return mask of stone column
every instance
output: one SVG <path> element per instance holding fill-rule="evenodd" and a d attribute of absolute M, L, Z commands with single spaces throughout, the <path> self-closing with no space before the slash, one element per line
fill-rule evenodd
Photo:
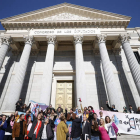
<path fill-rule="evenodd" d="M 33 41 L 33 37 L 29 36 L 25 36 L 27 37 L 24 37 L 25 41 L 25 45 L 20 59 L 18 66 L 18 68 L 14 77 L 13 84 L 10 90 L 9 96 L 8 99 L 6 106 L 6 109 L 10 111 L 14 111 L 15 109 L 15 104 L 19 99 L 23 84 L 26 72 L 27 67 L 30 54 Z"/>
<path fill-rule="evenodd" d="M 50 103 L 51 90 L 52 84 L 53 67 L 54 57 L 54 53 L 56 38 L 56 36 L 47 36 L 48 46 L 46 54 L 46 59 L 44 64 L 44 68 L 42 80 L 42 87 L 40 97 L 40 101 L 41 103 L 45 103 L 47 105 L 51 104 Z"/>
<path fill-rule="evenodd" d="M 82 47 L 83 37 L 79 35 L 80 36 L 74 36 L 75 50 L 75 59 L 76 75 L 76 92 L 77 96 L 74 97 L 77 97 L 77 104 L 80 108 L 80 104 L 78 98 L 81 98 L 83 107 L 87 106 L 88 102 L 87 101 L 87 95 L 86 86 L 86 82 L 84 66 L 83 53 Z"/>
<path fill-rule="evenodd" d="M 116 109 L 121 110 L 121 108 L 119 96 L 117 92 L 117 89 L 115 85 L 114 77 L 113 72 L 111 68 L 110 61 L 106 46 L 105 41 L 106 43 L 106 35 L 99 35 L 97 36 L 97 40 L 99 47 L 100 53 L 102 64 L 103 71 L 106 87 L 107 91 L 110 104 L 110 105 L 114 104 L 116 107 Z"/>
<path fill-rule="evenodd" d="M 11 37 L 7 37 L 3 36 L 1 37 L 0 38 L 1 43 L 0 50 L 0 69 L 1 69 L 3 62 L 7 52 L 11 39 Z"/>
<path fill-rule="evenodd" d="M 129 67 L 133 77 L 135 83 L 138 91 L 140 96 L 140 65 L 139 65 L 135 56 L 132 49 L 131 48 L 129 41 L 130 40 L 130 36 L 127 34 L 124 35 L 121 35 L 120 34 L 119 39 L 122 45 L 122 47 L 126 56 L 126 58 L 128 62 Z M 140 106 L 140 103 L 139 104 Z"/>

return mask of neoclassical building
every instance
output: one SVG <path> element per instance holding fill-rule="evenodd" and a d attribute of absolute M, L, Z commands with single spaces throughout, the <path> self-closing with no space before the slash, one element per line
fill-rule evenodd
<path fill-rule="evenodd" d="M 91 105 L 95 109 L 99 109 L 102 105 L 106 110 L 106 101 L 108 100 L 110 105 L 114 104 L 118 110 L 122 111 L 124 106 L 132 105 L 135 110 L 140 104 L 140 40 L 140 28 L 127 28 L 130 21 L 131 17 L 79 6 L 66 3 L 61 4 L 34 11 L 3 19 L 0 20 L 5 30 L 0 30 L 0 108 L 1 112 L 13 112 L 15 109 L 15 103 L 20 98 L 27 104 L 31 100 L 49 105 L 50 104 L 56 108 L 60 103 L 64 109 L 65 107 L 70 108 L 79 105 L 79 98 L 81 98 L 83 106 L 87 106 Z"/>

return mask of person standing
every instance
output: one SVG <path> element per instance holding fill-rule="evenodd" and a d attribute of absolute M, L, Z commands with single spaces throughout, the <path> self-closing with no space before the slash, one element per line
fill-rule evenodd
<path fill-rule="evenodd" d="M 44 140 L 53 140 L 54 136 L 54 133 L 53 128 L 55 127 L 53 119 L 53 118 L 52 116 L 50 121 L 48 118 L 46 119 L 44 124 L 42 125 L 44 125 L 43 128 L 41 139 Z"/>
<path fill-rule="evenodd" d="M 74 121 L 73 119 L 72 125 L 71 136 L 72 140 L 80 140 L 80 139 L 82 132 L 81 126 L 82 120 L 82 116 L 80 116 L 80 119 L 78 115 L 76 115 L 76 119 Z"/>
<path fill-rule="evenodd" d="M 113 121 L 114 116 L 112 117 L 112 121 L 109 116 L 106 116 L 105 119 L 105 124 L 106 122 L 105 127 L 106 129 L 110 138 L 110 140 L 117 140 L 117 135 L 118 129 L 114 122 Z"/>
<path fill-rule="evenodd" d="M 109 110 L 115 112 L 119 112 L 117 111 L 119 110 L 115 109 L 115 105 L 112 105 L 112 107 L 109 107 L 108 102 L 109 101 L 106 101 L 106 105 Z"/>
<path fill-rule="evenodd" d="M 105 121 L 105 116 L 104 118 L 103 113 L 102 111 L 99 112 L 100 118 L 101 119 L 102 117 Z"/>
<path fill-rule="evenodd" d="M 4 138 L 5 131 L 7 127 L 6 116 L 4 115 L 3 114 L 2 119 L 0 122 L 0 140 L 3 140 Z"/>
<path fill-rule="evenodd" d="M 96 121 L 94 120 L 92 120 L 91 131 L 91 140 L 100 140 L 100 134 L 99 127 Z"/>
<path fill-rule="evenodd" d="M 41 138 L 41 135 L 43 130 L 43 126 L 41 114 L 38 114 L 37 119 L 33 122 L 32 126 L 28 135 L 29 138 L 32 138 L 32 140 L 37 140 Z"/>
<path fill-rule="evenodd" d="M 132 105 L 129 105 L 129 113 L 134 114 L 135 113 L 133 109 Z"/>
<path fill-rule="evenodd" d="M 15 115 L 15 122 L 17 122 L 19 120 L 20 116 L 18 115 L 18 111 L 16 111 L 14 115 Z"/>
<path fill-rule="evenodd" d="M 24 121 L 25 116 L 23 115 L 25 114 L 21 114 L 20 116 L 20 120 L 14 123 L 12 134 L 13 140 L 24 140 L 24 135 L 26 138 L 27 134 L 27 126 L 26 121 Z"/>
<path fill-rule="evenodd" d="M 91 125 L 90 124 L 87 120 L 87 118 L 85 114 L 83 117 L 82 131 L 82 140 L 90 140 L 91 138 Z"/>
<path fill-rule="evenodd" d="M 136 113 L 136 114 L 140 114 L 140 107 L 138 107 Z"/>
<path fill-rule="evenodd" d="M 105 128 L 105 122 L 103 118 L 100 119 L 100 124 L 99 129 L 101 136 L 101 140 L 110 140 L 109 136 L 106 129 Z"/>
<path fill-rule="evenodd" d="M 66 135 L 69 131 L 70 124 L 68 127 L 67 129 L 67 127 L 64 121 L 65 121 L 65 117 L 63 116 L 60 117 L 61 122 L 58 124 L 57 129 L 56 136 L 57 134 L 57 140 L 66 140 Z"/>
<path fill-rule="evenodd" d="M 27 134 L 28 135 L 32 126 L 32 121 L 31 117 L 28 117 L 27 124 Z M 29 140 L 32 139 L 27 136 L 25 138 L 25 140 Z"/>
<path fill-rule="evenodd" d="M 96 124 L 100 125 L 100 121 L 97 117 L 97 114 L 95 113 L 93 115 L 93 119 L 98 123 Z"/>
<path fill-rule="evenodd" d="M 12 140 L 12 132 L 14 124 L 14 119 L 15 119 L 14 115 L 12 115 L 7 119 L 6 123 L 7 121 L 7 127 L 5 131 L 5 133 L 4 140 Z"/>
<path fill-rule="evenodd" d="M 72 110 L 71 108 L 69 113 L 67 113 L 67 109 L 66 108 L 67 121 L 71 121 L 75 119 L 76 118 L 76 114 L 74 113 L 73 112 L 73 108 Z"/>

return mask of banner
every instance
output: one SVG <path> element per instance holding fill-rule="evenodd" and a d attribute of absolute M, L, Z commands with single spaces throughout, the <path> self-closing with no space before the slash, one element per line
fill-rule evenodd
<path fill-rule="evenodd" d="M 48 106 L 47 105 L 42 103 L 38 103 L 34 101 L 30 100 L 31 106 L 30 104 L 31 111 L 32 113 L 37 115 L 39 111 L 43 110 L 44 111 Z"/>
<path fill-rule="evenodd" d="M 115 121 L 116 119 L 115 123 L 119 130 L 119 133 L 129 134 L 136 135 L 140 135 L 140 114 L 136 114 L 124 113 L 115 112 L 107 111 L 102 111 L 103 113 L 103 117 L 108 116 L 109 116 L 111 119 L 114 114 L 116 116 Z M 97 112 L 98 118 L 100 118 L 99 112 L 101 111 L 99 110 L 95 110 L 96 114 Z"/>

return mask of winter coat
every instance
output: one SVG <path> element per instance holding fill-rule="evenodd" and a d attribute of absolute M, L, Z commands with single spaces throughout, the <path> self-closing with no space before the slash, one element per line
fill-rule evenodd
<path fill-rule="evenodd" d="M 56 131 L 57 136 L 57 140 L 66 140 L 66 133 L 69 131 L 65 123 L 63 122 L 65 121 L 62 121 L 58 124 L 57 129 L 57 133 Z"/>
<path fill-rule="evenodd" d="M 3 126 L 0 127 L 0 140 L 3 140 L 4 139 L 5 131 L 7 127 L 7 122 L 5 121 L 3 125 Z M 2 121 L 0 121 L 0 126 L 2 123 Z"/>
<path fill-rule="evenodd" d="M 19 137 L 20 133 L 20 120 L 19 122 L 15 122 L 13 127 L 12 136 L 13 138 L 18 137 Z M 26 121 L 23 121 L 23 135 L 27 135 L 27 126 Z"/>
<path fill-rule="evenodd" d="M 75 118 L 77 119 L 73 120 L 72 124 L 71 137 L 72 138 L 76 138 L 81 136 L 82 132 L 81 124 L 82 120 L 82 116 L 79 118 Z"/>
<path fill-rule="evenodd" d="M 48 124 L 46 126 L 47 140 L 50 140 L 54 138 L 54 133 L 53 128 L 55 127 L 54 122 L 53 120 L 50 120 Z M 43 123 L 43 130 L 44 128 L 44 124 L 46 123 Z"/>
<path fill-rule="evenodd" d="M 28 135 L 29 139 L 30 137 L 31 139 L 34 132 L 36 126 L 38 122 L 38 120 L 35 120 L 32 125 L 32 126 Z M 42 122 L 41 123 L 41 127 L 37 136 L 37 140 L 40 136 L 41 137 L 43 129 L 43 125 L 44 126 Z"/>

